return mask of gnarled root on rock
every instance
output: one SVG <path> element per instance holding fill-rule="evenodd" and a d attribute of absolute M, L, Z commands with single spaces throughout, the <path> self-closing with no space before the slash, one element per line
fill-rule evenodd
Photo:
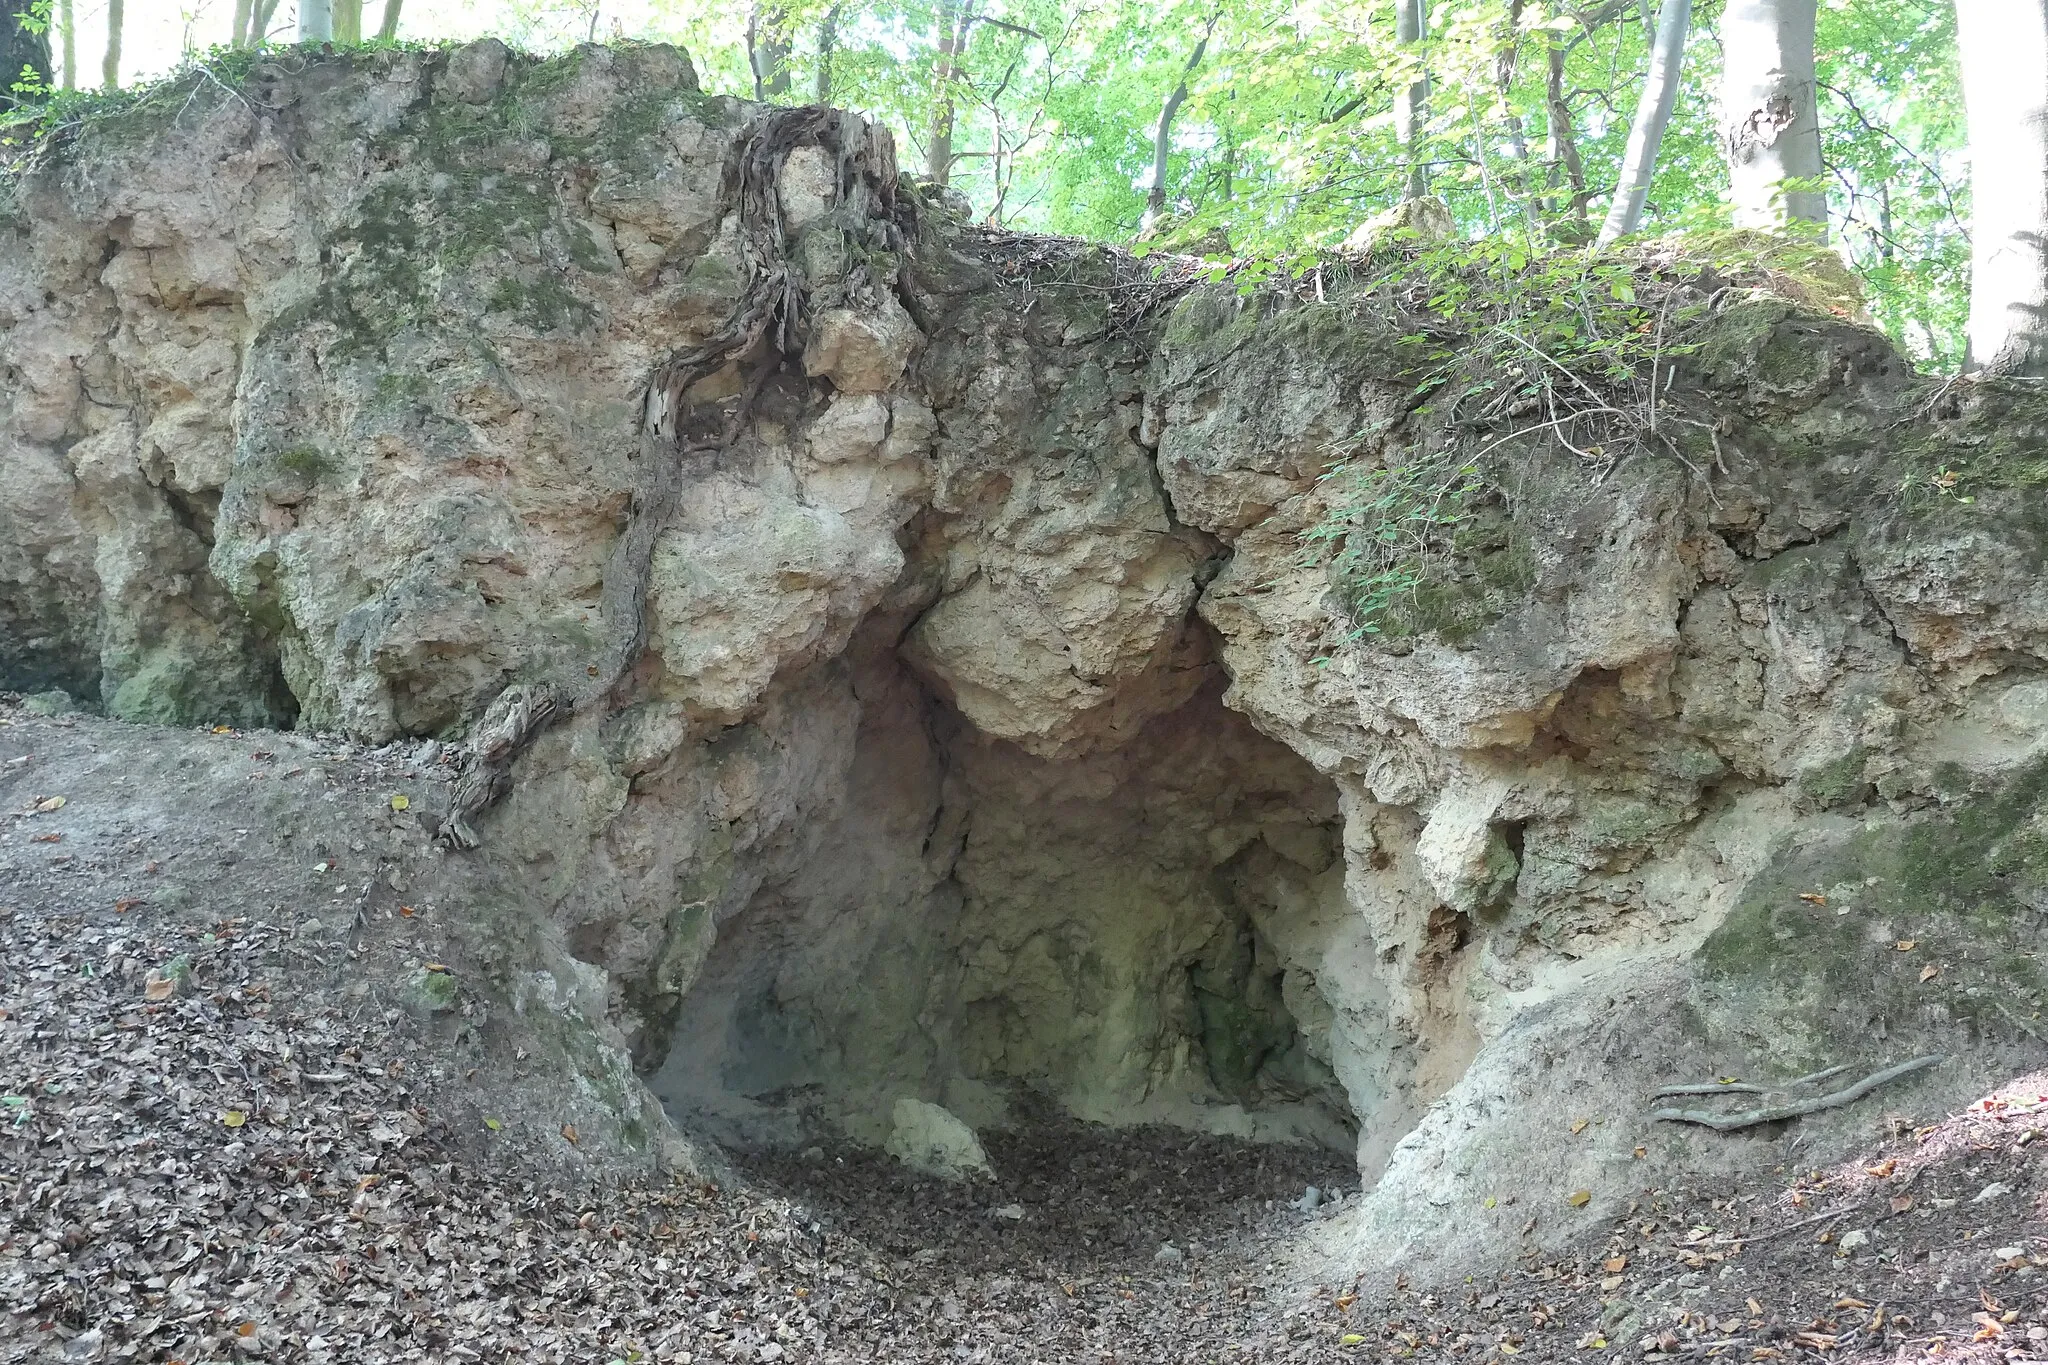
<path fill-rule="evenodd" d="M 453 790 L 450 809 L 436 831 L 435 840 L 441 847 L 467 849 L 476 848 L 480 839 L 468 821 L 500 800 L 509 788 L 511 764 L 557 713 L 557 699 L 552 689 L 542 685 L 514 684 L 495 698 L 468 742 L 465 769 Z"/>
<path fill-rule="evenodd" d="M 1844 1106 L 1899 1078 L 1945 1061 L 1945 1054 L 1929 1054 L 1875 1072 L 1839 1091 L 1806 1099 L 1768 1105 L 1750 1110 L 1726 1113 L 1702 1109 L 1661 1108 L 1651 1111 L 1651 1120 L 1692 1123 L 1722 1131 L 1733 1131 Z M 1845 1072 L 1847 1067 L 1837 1066 L 1799 1078 L 1776 1090 L 1742 1083 L 1714 1083 L 1674 1085 L 1658 1091 L 1655 1098 L 1726 1093 L 1766 1095 L 1817 1083 Z"/>

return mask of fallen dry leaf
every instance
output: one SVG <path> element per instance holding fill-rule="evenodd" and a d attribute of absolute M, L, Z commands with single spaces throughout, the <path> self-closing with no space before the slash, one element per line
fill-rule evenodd
<path fill-rule="evenodd" d="M 1896 951 L 1903 952 L 1908 952 L 1913 950 L 1917 945 L 1917 940 L 1909 939 L 1903 939 L 1895 942 L 1894 947 Z"/>
<path fill-rule="evenodd" d="M 1941 973 L 1941 967 L 1930 963 L 1919 974 L 1919 981 L 1924 982 L 1931 981 Z"/>
<path fill-rule="evenodd" d="M 574 1124 L 564 1123 L 561 1128 L 561 1134 L 564 1139 L 573 1144 L 578 1143 L 580 1139 Z"/>
<path fill-rule="evenodd" d="M 1572 1134 L 1576 1135 L 1584 1131 L 1589 1126 L 1589 1120 L 1585 1118 L 1578 1118 L 1571 1121 L 1569 1129 Z"/>
<path fill-rule="evenodd" d="M 37 813 L 52 813 L 65 807 L 67 803 L 67 798 L 61 795 L 54 795 L 40 800 L 35 804 L 34 809 Z"/>
<path fill-rule="evenodd" d="M 1620 1255 L 1608 1259 L 1602 1263 L 1602 1269 L 1611 1274 L 1619 1273 L 1626 1269 L 1628 1259 L 1626 1255 Z"/>
<path fill-rule="evenodd" d="M 1589 1204 L 1592 1196 L 1589 1190 L 1582 1189 L 1570 1193 L 1566 1198 L 1567 1204 L 1575 1208 L 1582 1208 Z"/>
<path fill-rule="evenodd" d="M 1817 892 L 1800 893 L 1798 897 L 1801 901 L 1816 905 L 1827 905 L 1827 896 Z"/>

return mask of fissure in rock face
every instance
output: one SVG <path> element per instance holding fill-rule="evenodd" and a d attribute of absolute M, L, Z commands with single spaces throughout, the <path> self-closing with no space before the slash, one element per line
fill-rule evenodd
<path fill-rule="evenodd" d="M 471 767 L 458 808 L 431 811 L 480 930 L 465 968 L 503 1007 L 559 1019 L 563 1063 L 645 1143 L 629 1060 L 690 1129 L 745 1141 L 796 1141 L 822 1127 L 888 1143 L 904 1103 L 996 1125 L 1045 1102 L 1110 1122 L 1155 1121 L 1355 1148 L 1371 1196 L 1335 1226 L 1355 1256 L 1403 1261 L 1517 1244 L 1529 1205 L 1616 1207 L 1644 1182 L 1727 1159 L 1725 1149 L 1641 1119 L 1644 1096 L 1673 1078 L 1797 1074 L 1882 1051 L 1955 1054 L 1910 1082 L 1951 1098 L 1992 1073 L 2022 1036 L 1992 1002 L 2042 1000 L 2031 944 L 2048 895 L 2039 776 L 2048 760 L 2048 548 L 2037 502 L 2048 409 L 2020 387 L 1924 382 L 1832 292 L 1761 254 L 1705 264 L 1656 248 L 1615 260 L 1690 329 L 1625 382 L 1643 421 L 1614 435 L 1534 412 L 1531 371 L 1494 345 L 1506 315 L 1444 317 L 1404 248 L 1334 259 L 1300 280 L 1215 285 L 1101 248 L 963 225 L 896 175 L 886 134 L 849 116 L 708 98 L 676 49 L 588 47 L 538 63 L 486 42 L 453 51 L 265 56 L 237 90 L 207 79 L 84 123 L 0 181 L 0 687 L 67 694 L 122 721 L 296 726 L 371 743 L 444 741 Z"/>

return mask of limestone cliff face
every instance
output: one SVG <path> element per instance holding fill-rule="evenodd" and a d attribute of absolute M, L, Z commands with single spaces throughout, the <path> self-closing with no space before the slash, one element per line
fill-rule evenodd
<path fill-rule="evenodd" d="M 1641 454 L 1601 469 L 1561 445 L 1522 441 L 1492 550 L 1455 568 L 1450 616 L 1356 637 L 1314 531 L 1344 513 L 1333 459 L 1370 470 L 1461 437 L 1425 412 L 1399 312 L 1364 275 L 1323 288 L 1168 287 L 1105 250 L 991 234 L 950 221 L 898 181 L 887 136 L 849 117 L 706 98 L 680 51 L 590 48 L 537 64 L 485 42 L 455 52 L 268 61 L 243 84 L 112 117 L 37 155 L 0 194 L 0 687 L 64 690 L 118 718 L 457 739 L 515 683 L 561 700 L 478 830 L 518 915 L 606 982 L 609 1026 L 674 1112 L 719 1134 L 794 1136 L 822 1122 L 882 1141 L 897 1098 L 939 1101 L 973 1124 L 1002 1122 L 1026 1090 L 1086 1114 L 1356 1145 L 1368 1184 L 1356 1255 L 1457 1253 L 1512 1237 L 1528 1214 L 1487 1200 L 1535 1184 L 1550 1235 L 1574 1187 L 1617 1199 L 1663 1163 L 1712 1161 L 1725 1149 L 1640 1121 L 1650 1083 L 1961 1047 L 1943 1095 L 1989 1071 L 2042 1001 L 2028 947 L 2048 906 L 2048 843 L 2035 793 L 2048 769 L 2048 545 L 2034 501 L 2048 416 L 2022 393 L 1918 384 L 1879 336 L 1747 282 L 1716 293 L 1703 339 L 1664 382 L 1714 429 L 1715 468 Z"/>

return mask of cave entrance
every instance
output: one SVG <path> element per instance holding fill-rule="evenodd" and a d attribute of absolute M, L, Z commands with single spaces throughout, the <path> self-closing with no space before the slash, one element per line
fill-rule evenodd
<path fill-rule="evenodd" d="M 809 844 L 791 874 L 767 881 L 725 922 L 679 1010 L 652 1087 L 684 1124 L 738 1147 L 795 1146 L 835 1136 L 883 1145 L 900 1098 L 941 1105 L 974 1129 L 1004 1128 L 1036 1105 L 1109 1124 L 1154 1123 L 1247 1138 L 1359 1150 L 1361 1124 L 1394 1090 L 1395 1059 L 1363 918 L 1349 907 L 1335 786 L 1221 702 L 1221 677 L 1116 749 L 1048 759 L 978 733 L 891 659 L 849 677 L 861 716 L 841 794 L 813 818 Z"/>

